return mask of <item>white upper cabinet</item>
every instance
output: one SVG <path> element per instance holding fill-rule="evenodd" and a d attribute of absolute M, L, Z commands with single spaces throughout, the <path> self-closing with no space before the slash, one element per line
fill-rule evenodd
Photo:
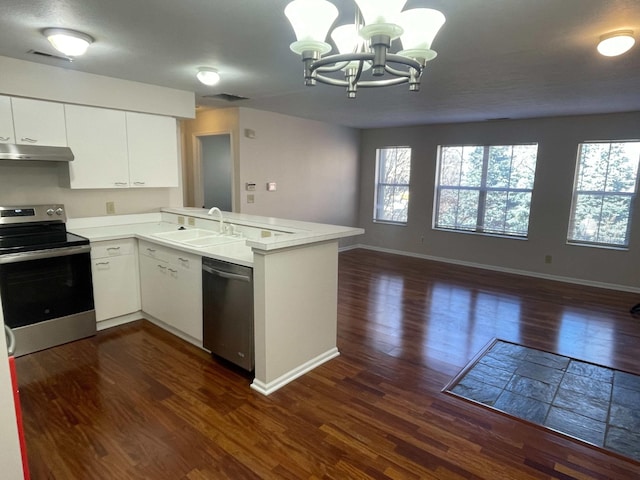
<path fill-rule="evenodd" d="M 69 164 L 70 186 L 76 189 L 166 187 L 178 187 L 178 161 L 176 120 L 170 117 L 142 114 L 90 107 L 70 105 L 65 105 L 68 143 L 76 159 Z"/>
<path fill-rule="evenodd" d="M 129 169 L 131 187 L 178 187 L 178 160 L 176 119 L 169 117 L 127 112 L 126 118 L 128 137 Z"/>
<path fill-rule="evenodd" d="M 15 139 L 12 113 L 10 97 L 0 96 L 0 143 L 15 143 Z"/>
<path fill-rule="evenodd" d="M 125 117 L 125 112 L 99 108 L 71 105 L 65 105 L 65 109 L 68 143 L 75 157 L 69 165 L 71 188 L 124 188 L 129 187 L 129 170 L 127 146 L 127 135 Z"/>
<path fill-rule="evenodd" d="M 55 146 L 67 146 L 64 109 L 63 104 L 30 99 L 16 98 L 11 98 L 16 143 L 21 144 L 25 144 Z"/>

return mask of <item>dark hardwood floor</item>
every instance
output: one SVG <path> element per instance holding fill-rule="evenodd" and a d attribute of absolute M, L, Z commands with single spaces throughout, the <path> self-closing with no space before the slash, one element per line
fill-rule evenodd
<path fill-rule="evenodd" d="M 640 479 L 639 464 L 446 394 L 440 390 L 494 337 L 640 374 L 640 320 L 630 317 L 629 308 L 640 301 L 636 295 L 509 275 L 360 250 L 340 254 L 338 345 L 342 355 L 266 397 L 249 389 L 249 378 L 214 361 L 204 352 L 143 321 L 103 331 L 91 338 L 16 359 L 32 479 L 353 479 L 376 478 L 409 479 Z"/>

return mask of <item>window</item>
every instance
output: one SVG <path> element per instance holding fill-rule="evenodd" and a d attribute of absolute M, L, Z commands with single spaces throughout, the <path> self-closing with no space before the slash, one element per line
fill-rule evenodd
<path fill-rule="evenodd" d="M 409 190 L 411 157 L 411 147 L 388 147 L 377 150 L 376 169 L 376 182 L 374 216 L 374 221 L 402 224 L 406 224 L 408 219 Z"/>
<path fill-rule="evenodd" d="M 537 151 L 537 144 L 490 146 L 440 146 L 436 194 L 436 202 L 434 228 L 447 229 L 461 231 L 527 237 L 528 231 L 530 206 L 535 174 Z"/>
<path fill-rule="evenodd" d="M 640 141 L 622 141 L 613 143 L 603 142 L 584 143 L 579 146 L 578 157 L 568 238 L 569 242 L 594 245 L 628 247 L 631 210 L 637 190 L 638 165 L 640 157 Z"/>

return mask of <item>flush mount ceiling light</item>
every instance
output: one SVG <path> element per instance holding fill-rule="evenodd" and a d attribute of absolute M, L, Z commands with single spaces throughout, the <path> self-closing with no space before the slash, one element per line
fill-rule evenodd
<path fill-rule="evenodd" d="M 620 30 L 603 35 L 600 37 L 600 41 L 597 47 L 598 52 L 605 56 L 617 56 L 626 52 L 632 48 L 635 43 L 635 40 L 633 36 L 633 31 L 629 30 Z"/>
<path fill-rule="evenodd" d="M 338 52 L 324 56 L 332 50 L 332 46 L 325 41 L 328 33 L 339 12 L 333 4 L 326 0 L 295 0 L 287 5 L 284 12 L 295 32 L 297 40 L 290 45 L 291 50 L 300 55 L 304 63 L 305 86 L 314 86 L 317 81 L 330 85 L 346 87 L 349 98 L 355 98 L 358 87 L 381 87 L 409 83 L 409 91 L 419 91 L 421 77 L 427 62 L 434 59 L 437 53 L 431 49 L 432 42 L 445 21 L 444 15 L 435 9 L 417 8 L 401 12 L 407 0 L 356 0 L 356 12 L 354 24 L 340 26 L 333 30 L 331 36 Z M 395 54 L 390 51 L 393 41 L 399 37 L 404 48 Z M 362 80 L 362 74 L 367 70 L 372 79 Z M 337 76 L 342 72 L 342 78 Z"/>
<path fill-rule="evenodd" d="M 86 51 L 88 47 L 94 40 L 92 37 L 84 33 L 62 28 L 49 28 L 44 30 L 44 34 L 55 49 L 68 56 L 73 57 L 83 55 Z"/>
<path fill-rule="evenodd" d="M 199 81 L 205 85 L 212 86 L 218 83 L 220 79 L 220 75 L 216 69 L 207 67 L 200 67 L 196 76 Z"/>

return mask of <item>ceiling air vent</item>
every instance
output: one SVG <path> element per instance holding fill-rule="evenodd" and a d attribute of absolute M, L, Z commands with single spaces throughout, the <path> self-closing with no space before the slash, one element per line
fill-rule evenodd
<path fill-rule="evenodd" d="M 72 62 L 72 58 L 63 56 L 56 55 L 38 51 L 32 49 L 27 52 L 27 53 L 40 56 L 49 58 L 57 60 L 60 60 L 68 62 Z"/>
<path fill-rule="evenodd" d="M 209 95 L 205 95 L 201 98 L 217 99 L 220 100 L 224 100 L 230 102 L 234 102 L 242 100 L 246 100 L 249 98 L 245 97 L 231 94 L 224 93 L 220 93 L 222 94 Z"/>

